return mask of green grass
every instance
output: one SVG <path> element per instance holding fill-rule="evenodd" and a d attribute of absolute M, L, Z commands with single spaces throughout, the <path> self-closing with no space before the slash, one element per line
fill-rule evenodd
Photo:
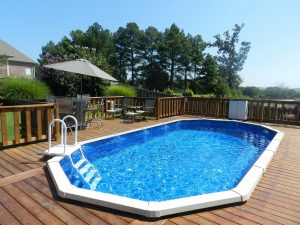
<path fill-rule="evenodd" d="M 215 97 L 216 96 L 212 93 L 208 94 L 197 94 L 192 96 L 194 97 L 198 97 L 211 98 Z"/>
<path fill-rule="evenodd" d="M 112 85 L 114 86 L 109 86 L 105 91 L 106 96 L 119 96 L 132 97 L 136 97 L 137 95 L 136 90 L 133 88 L 128 86 L 116 85 Z"/>
<path fill-rule="evenodd" d="M 7 135 L 7 140 L 13 140 L 15 139 L 14 130 L 14 121 L 13 112 L 7 112 L 6 115 L 6 119 Z M 0 122 L 0 142 L 2 142 L 2 135 L 1 124 L 1 120 Z"/>

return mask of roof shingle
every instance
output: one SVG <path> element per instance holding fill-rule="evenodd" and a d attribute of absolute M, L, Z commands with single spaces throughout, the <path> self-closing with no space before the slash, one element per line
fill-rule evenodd
<path fill-rule="evenodd" d="M 6 42 L 1 39 L 0 40 L 0 55 L 5 55 L 9 57 L 8 60 L 11 61 L 23 62 L 32 63 L 36 63 L 33 60 Z"/>

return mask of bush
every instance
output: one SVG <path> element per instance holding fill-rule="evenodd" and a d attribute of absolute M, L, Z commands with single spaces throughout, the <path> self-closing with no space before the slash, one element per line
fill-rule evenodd
<path fill-rule="evenodd" d="M 164 93 L 172 95 L 176 94 L 175 93 L 175 91 L 169 88 L 165 88 L 167 89 L 164 89 Z"/>
<path fill-rule="evenodd" d="M 48 87 L 43 83 L 39 81 L 23 78 L 6 78 L 2 80 L 1 79 L 0 90 L 0 98 L 9 102 L 12 103 L 23 100 L 27 100 L 44 99 L 47 94 L 48 96 L 50 92 Z"/>
<path fill-rule="evenodd" d="M 194 94 L 192 90 L 190 89 L 185 89 L 182 95 L 188 97 L 192 97 Z"/>
<path fill-rule="evenodd" d="M 137 95 L 136 90 L 133 88 L 128 86 L 116 85 L 112 85 L 114 86 L 109 86 L 105 91 L 105 95 L 108 96 L 119 96 L 132 97 L 136 97 Z"/>

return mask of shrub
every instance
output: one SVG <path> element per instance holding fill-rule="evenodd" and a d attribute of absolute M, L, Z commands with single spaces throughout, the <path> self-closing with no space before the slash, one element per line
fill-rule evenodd
<path fill-rule="evenodd" d="M 6 78 L 2 80 L 1 79 L 0 90 L 0 98 L 9 102 L 12 103 L 23 100 L 28 100 L 43 99 L 44 97 L 50 93 L 49 88 L 43 83 L 39 81 L 23 78 Z"/>
<path fill-rule="evenodd" d="M 109 86 L 105 91 L 105 95 L 110 96 L 121 96 L 132 97 L 136 97 L 137 95 L 136 90 L 133 88 L 128 86 L 116 85 L 112 85 L 114 86 Z"/>
<path fill-rule="evenodd" d="M 194 94 L 192 90 L 190 89 L 185 89 L 182 95 L 188 97 L 192 97 Z"/>
<path fill-rule="evenodd" d="M 176 94 L 175 93 L 175 91 L 170 88 L 166 88 L 165 90 L 164 88 L 164 93 L 172 95 Z"/>

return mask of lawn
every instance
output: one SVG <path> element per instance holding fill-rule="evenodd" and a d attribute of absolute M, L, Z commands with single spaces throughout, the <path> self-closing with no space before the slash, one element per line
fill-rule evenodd
<path fill-rule="evenodd" d="M 6 119 L 7 135 L 7 140 L 13 140 L 15 139 L 14 132 L 14 121 L 13 112 L 7 112 L 6 115 Z M 0 121 L 0 142 L 2 142 L 2 134 L 1 123 L 1 119 Z"/>

